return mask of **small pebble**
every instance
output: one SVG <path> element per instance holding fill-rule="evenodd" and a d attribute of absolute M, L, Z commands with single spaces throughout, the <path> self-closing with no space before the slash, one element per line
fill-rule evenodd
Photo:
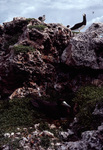
<path fill-rule="evenodd" d="M 18 131 L 20 131 L 20 128 L 17 128 Z"/>
<path fill-rule="evenodd" d="M 27 131 L 27 128 L 23 128 L 24 131 Z"/>
<path fill-rule="evenodd" d="M 10 133 L 5 133 L 4 136 L 9 138 L 10 137 Z"/>
<path fill-rule="evenodd" d="M 35 129 L 39 129 L 38 128 L 40 124 L 39 122 L 38 124 L 36 124 L 34 125 Z"/>
<path fill-rule="evenodd" d="M 17 132 L 16 135 L 21 135 L 21 133 L 19 132 Z"/>
<path fill-rule="evenodd" d="M 53 123 L 51 126 L 50 124 L 50 129 L 55 129 L 56 127 Z"/>
<path fill-rule="evenodd" d="M 22 137 L 24 142 L 25 140 L 27 143 L 28 139 L 26 137 Z"/>
<path fill-rule="evenodd" d="M 62 144 L 60 143 L 56 143 L 55 146 L 60 146 Z"/>
<path fill-rule="evenodd" d="M 14 136 L 14 132 L 13 133 L 12 131 L 11 136 Z"/>

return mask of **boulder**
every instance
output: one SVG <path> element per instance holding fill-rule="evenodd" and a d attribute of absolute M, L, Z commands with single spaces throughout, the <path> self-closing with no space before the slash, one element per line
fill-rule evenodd
<path fill-rule="evenodd" d="M 90 131 L 86 131 L 82 133 L 81 138 L 82 139 L 74 142 L 72 141 L 68 142 L 63 143 L 65 144 L 61 144 L 61 146 L 59 146 L 58 150 L 67 150 L 65 149 L 74 150 L 95 150 L 93 149 L 98 150 L 102 150 L 103 148 L 103 143 L 102 145 L 103 141 L 103 135 L 102 137 L 103 129 L 103 124 L 100 125 L 102 126 L 99 126 L 97 130 Z"/>
<path fill-rule="evenodd" d="M 100 120 L 102 118 L 103 120 L 103 102 L 99 103 L 97 103 L 93 113 L 93 115 L 98 117 Z"/>
<path fill-rule="evenodd" d="M 87 67 L 93 69 L 103 69 L 103 23 L 93 23 L 90 28 L 87 29 L 86 32 L 78 34 L 74 37 L 71 39 L 69 44 L 65 49 L 61 57 L 62 62 L 68 65 L 69 66 L 77 67 L 82 68 Z"/>

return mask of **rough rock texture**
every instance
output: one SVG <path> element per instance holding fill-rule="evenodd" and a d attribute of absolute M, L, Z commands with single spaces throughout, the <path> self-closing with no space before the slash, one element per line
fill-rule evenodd
<path fill-rule="evenodd" d="M 13 21 L 5 23 L 0 28 L 0 98 L 6 98 L 12 94 L 16 89 L 25 87 L 32 88 L 31 82 L 37 85 L 41 91 L 42 95 L 49 95 L 50 91 L 54 91 L 66 97 L 68 96 L 65 94 L 70 94 L 78 89 L 79 86 L 90 83 L 95 84 L 95 81 L 98 81 L 98 86 L 102 86 L 103 76 L 102 70 L 103 68 L 103 63 L 102 56 L 103 58 L 102 47 L 103 43 L 102 32 L 103 24 L 93 24 L 85 33 L 81 33 L 74 37 L 70 37 L 70 33 L 69 29 L 60 24 L 50 23 L 52 24 L 46 24 L 41 22 L 37 19 L 15 18 L 14 17 Z M 24 51 L 21 51 L 23 47 Z M 20 45 L 22 48 L 20 49 Z"/>
<path fill-rule="evenodd" d="M 102 126 L 99 126 L 97 130 L 90 131 L 86 131 L 82 133 L 81 138 L 81 140 L 73 142 L 66 142 L 57 149 L 59 150 L 67 150 L 65 149 L 74 150 L 95 150 L 93 149 L 98 150 L 102 150 L 103 148 L 103 124 L 100 125 Z"/>
<path fill-rule="evenodd" d="M 18 145 L 16 149 L 32 150 L 43 150 L 47 149 L 49 150 L 53 150 L 57 147 L 59 146 L 57 145 L 59 141 L 59 139 L 51 132 L 47 130 L 41 131 L 39 128 L 40 124 L 35 124 L 34 127 L 24 128 L 23 129 L 19 128 L 16 129 L 16 132 L 9 133 L 5 133 L 3 137 L 7 139 L 12 141 L 10 142 L 13 143 L 17 141 L 18 143 Z M 15 149 L 13 146 L 13 144 L 9 145 L 3 145 L 2 150 L 6 150 L 13 149 L 11 150 Z M 53 123 L 52 125 L 48 124 L 49 130 L 52 129 L 53 131 L 53 129 L 57 131 L 58 132 L 56 129 L 56 127 Z M 50 140 L 51 141 L 46 140 L 48 141 L 45 140 L 46 138 Z M 56 141 L 55 143 L 54 145 L 54 141 Z M 31 132 L 31 133 L 28 132 L 32 131 Z M 43 140 L 44 138 L 44 142 Z"/>
<path fill-rule="evenodd" d="M 15 89 L 23 87 L 25 84 L 26 88 L 27 86 L 31 88 L 30 82 L 34 83 L 32 84 L 37 84 L 37 86 L 40 86 L 40 90 L 42 87 L 44 92 L 45 93 L 48 86 L 54 86 L 53 83 L 51 85 L 51 79 L 54 83 L 56 80 L 56 72 L 55 63 L 59 63 L 60 62 L 60 58 L 59 58 L 63 50 L 67 45 L 69 41 L 69 34 L 62 25 L 58 24 L 49 24 L 41 23 L 39 20 L 35 19 L 18 18 L 14 18 L 13 21 L 9 22 L 3 24 L 3 26 L 0 26 L 0 75 L 0 97 L 3 98 L 7 98 Z M 28 51 L 16 53 L 15 51 L 15 47 L 19 47 L 20 45 L 29 47 L 33 49 L 33 51 L 32 52 Z M 45 27 L 42 29 L 36 28 L 33 26 L 37 25 L 36 26 Z M 61 30 L 59 32 L 58 29 L 59 26 L 61 26 Z"/>
<path fill-rule="evenodd" d="M 4 137 L 8 139 L 8 140 L 11 139 L 11 143 L 16 142 L 14 141 L 18 140 L 18 147 L 20 148 L 33 150 L 37 149 L 44 150 L 46 149 L 51 150 L 59 149 L 57 150 L 68 150 L 66 149 L 73 150 L 102 150 L 103 148 L 103 123 L 99 126 L 98 126 L 97 130 L 87 131 L 83 132 L 81 136 L 81 139 L 73 141 L 75 140 L 73 139 L 72 141 L 71 139 L 74 135 L 74 133 L 69 128 L 67 132 L 63 132 L 58 131 L 58 130 L 54 124 L 48 124 L 49 128 L 49 130 L 51 129 L 51 133 L 50 131 L 47 130 L 41 131 L 39 128 L 40 124 L 35 124 L 34 127 L 25 128 L 21 129 L 22 128 L 17 128 L 15 132 L 8 133 L 4 133 Z M 2 149 L 5 150 L 13 149 L 13 146 L 11 145 L 3 145 Z M 59 137 L 60 136 L 56 137 L 55 135 L 52 131 L 55 130 L 61 137 L 61 141 Z M 47 140 L 49 137 L 49 142 L 48 139 L 46 143 L 45 139 L 43 142 L 43 138 L 44 140 L 46 136 Z M 32 131 L 31 132 L 31 133 L 28 132 Z"/>
<path fill-rule="evenodd" d="M 70 125 L 72 128 L 72 130 L 68 129 L 66 132 L 60 132 L 60 134 L 64 142 L 59 146 L 58 150 L 64 150 L 66 149 L 73 150 L 77 149 L 75 150 L 102 150 L 103 148 L 103 103 L 98 103 L 95 108 L 93 112 L 93 115 L 98 117 L 101 121 L 101 125 L 97 127 L 97 130 L 94 130 L 82 132 L 81 137 L 80 139 L 80 136 L 77 140 L 77 138 L 74 131 L 71 131 L 73 130 L 73 126 L 77 123 L 78 123 L 78 121 L 75 117 L 73 123 Z"/>
<path fill-rule="evenodd" d="M 103 23 L 94 23 L 86 32 L 79 34 L 71 39 L 70 43 L 69 43 L 68 47 L 64 50 L 61 58 L 62 58 L 62 62 L 63 62 L 69 66 L 80 67 L 88 67 L 94 69 L 103 69 Z"/>
<path fill-rule="evenodd" d="M 11 99 L 17 97 L 23 97 L 27 96 L 32 93 L 36 97 L 47 96 L 45 97 L 55 96 L 52 98 L 56 99 L 61 98 L 66 99 L 69 104 L 72 98 L 79 87 L 88 84 L 92 84 L 99 87 L 103 86 L 103 23 L 94 23 L 85 33 L 80 33 L 74 37 L 70 37 L 70 33 L 69 29 L 60 24 L 56 24 L 54 23 L 48 24 L 41 22 L 37 19 L 15 18 L 10 22 L 4 23 L 2 27 L 0 24 L 0 99 L 5 99 L 9 98 Z M 102 147 L 101 141 L 103 141 L 103 123 L 97 130 L 93 131 L 87 131 L 82 133 L 81 140 L 75 137 L 75 141 L 68 141 L 63 144 L 59 143 L 60 146 L 59 149 L 66 149 L 75 150 L 73 149 L 82 150 L 88 150 L 88 148 L 91 150 L 102 150 L 103 146 Z M 92 115 L 99 116 L 103 121 L 103 106 L 98 104 L 97 104 L 95 109 Z M 61 133 L 63 140 L 68 140 L 72 135 L 74 136 L 72 131 L 68 129 L 68 133 Z"/>
<path fill-rule="evenodd" d="M 97 104 L 93 113 L 93 115 L 94 115 L 100 118 L 103 118 L 103 103 L 97 103 Z"/>

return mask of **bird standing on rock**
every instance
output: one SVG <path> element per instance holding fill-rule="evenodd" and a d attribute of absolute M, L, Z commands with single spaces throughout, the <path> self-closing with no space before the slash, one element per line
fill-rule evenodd
<path fill-rule="evenodd" d="M 42 22 L 46 21 L 45 20 L 45 15 L 41 16 L 37 18 Z"/>
<path fill-rule="evenodd" d="M 70 114 L 70 109 L 71 109 L 70 105 L 65 102 L 66 101 L 61 100 L 61 99 L 56 102 L 50 102 L 39 99 L 35 99 L 31 100 L 31 101 L 34 107 L 41 111 L 49 117 L 54 118 L 52 119 L 57 119 L 65 117 L 68 117 Z"/>
<path fill-rule="evenodd" d="M 74 30 L 79 30 L 80 33 L 80 30 L 84 28 L 86 24 L 86 14 L 83 14 L 83 21 L 74 25 L 72 28 L 69 28 L 73 31 Z"/>

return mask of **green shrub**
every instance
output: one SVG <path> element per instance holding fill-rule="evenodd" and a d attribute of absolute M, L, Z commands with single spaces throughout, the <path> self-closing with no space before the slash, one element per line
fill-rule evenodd
<path fill-rule="evenodd" d="M 34 125 L 34 123 L 41 122 L 42 114 L 36 111 L 32 105 L 29 98 L 23 98 L 19 99 L 14 99 L 9 101 L 9 104 L 8 102 L 0 101 L 0 131 L 5 132 L 7 132 L 15 130 L 15 128 L 20 127 L 26 127 Z"/>
<path fill-rule="evenodd" d="M 40 131 L 47 130 L 49 130 L 49 127 L 47 122 L 41 122 L 41 123 L 38 128 Z"/>
<path fill-rule="evenodd" d="M 28 29 L 33 29 L 34 28 L 40 31 L 45 31 L 43 30 L 47 27 L 43 25 L 32 25 L 28 27 L 30 28 Z"/>
<path fill-rule="evenodd" d="M 41 146 L 45 147 L 43 148 L 47 148 L 51 145 L 50 138 L 48 136 L 44 136 L 42 137 L 41 138 Z"/>
<path fill-rule="evenodd" d="M 22 33 L 17 33 L 10 38 L 8 40 L 5 44 L 4 47 L 6 49 L 11 45 L 13 45 L 18 42 L 18 39 L 21 34 Z"/>
<path fill-rule="evenodd" d="M 21 34 L 22 33 L 18 33 L 14 35 L 13 35 L 11 39 L 9 41 L 9 45 L 15 45 L 13 44 L 17 43 L 18 39 Z"/>
<path fill-rule="evenodd" d="M 81 33 L 79 31 L 75 32 L 77 31 L 72 31 L 72 33 L 77 34 Z"/>
<path fill-rule="evenodd" d="M 22 149 L 22 147 L 20 147 L 19 142 L 22 136 L 23 135 L 27 136 L 28 134 L 28 133 L 32 132 L 32 130 L 34 131 L 34 124 L 39 123 L 40 123 L 40 126 L 38 128 L 40 131 L 47 130 L 55 134 L 56 137 L 59 137 L 59 131 L 55 129 L 50 129 L 47 122 L 45 122 L 47 118 L 43 114 L 38 111 L 37 112 L 32 104 L 31 105 L 30 98 L 15 98 L 15 99 L 8 101 L 0 101 L 0 147 L 2 147 L 2 145 L 6 144 L 10 145 L 13 150 L 20 149 Z M 20 132 L 21 132 L 20 138 L 14 141 L 10 138 L 4 137 L 4 133 L 9 133 L 14 132 L 14 133 L 18 132 L 17 128 L 20 128 Z M 42 136 L 44 137 L 41 137 L 41 145 L 46 148 L 50 146 L 50 137 L 46 136 Z M 27 131 L 24 131 L 23 128 L 27 128 Z M 33 129 L 30 129 L 29 128 L 29 127 L 33 127 Z"/>
<path fill-rule="evenodd" d="M 28 23 L 35 18 L 26 18 L 26 20 Z"/>
<path fill-rule="evenodd" d="M 72 100 L 76 103 L 78 103 L 79 107 L 79 114 L 78 112 L 77 116 L 79 120 L 80 128 L 84 129 L 82 130 L 94 129 L 99 125 L 97 124 L 101 121 L 98 121 L 98 118 L 92 114 L 94 110 L 97 103 L 102 103 L 103 101 L 103 87 L 99 88 L 100 87 L 90 86 L 86 86 L 88 87 L 83 87 L 79 89 L 79 92 L 78 90 L 76 97 Z"/>
<path fill-rule="evenodd" d="M 33 47 L 29 46 L 17 45 L 19 46 L 14 46 L 14 50 L 15 54 L 19 54 L 21 52 L 22 53 L 30 51 L 35 51 L 35 49 Z"/>

